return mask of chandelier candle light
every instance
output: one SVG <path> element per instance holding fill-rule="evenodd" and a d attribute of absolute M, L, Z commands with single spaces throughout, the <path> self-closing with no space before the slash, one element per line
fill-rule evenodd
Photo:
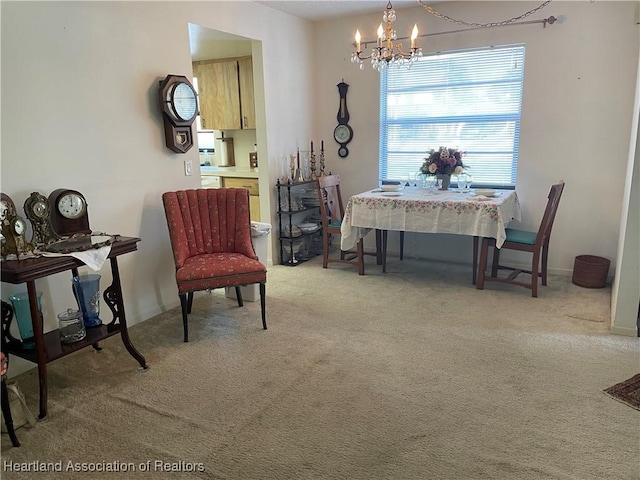
<path fill-rule="evenodd" d="M 389 1 L 383 14 L 383 21 L 378 28 L 377 33 L 377 45 L 372 49 L 371 54 L 363 57 L 361 49 L 361 36 L 359 30 L 356 30 L 355 39 L 355 45 L 356 51 L 352 53 L 351 61 L 358 64 L 362 71 L 364 68 L 363 60 L 370 59 L 373 68 L 380 71 L 391 64 L 399 67 L 405 65 L 409 68 L 418 58 L 422 56 L 422 49 L 416 46 L 416 40 L 418 36 L 418 32 L 417 23 L 414 27 L 411 36 L 411 45 L 410 52 L 404 52 L 403 47 L 401 43 L 393 43 L 397 38 L 396 30 L 391 26 L 396 19 L 396 14 L 392 6 L 391 1 Z M 364 42 L 366 46 L 368 42 Z"/>

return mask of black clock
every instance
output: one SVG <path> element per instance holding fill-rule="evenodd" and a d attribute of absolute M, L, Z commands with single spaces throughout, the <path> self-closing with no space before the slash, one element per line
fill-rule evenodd
<path fill-rule="evenodd" d="M 338 154 L 342 159 L 349 155 L 349 151 L 347 145 L 353 138 L 353 129 L 348 125 L 349 115 L 346 98 L 349 85 L 342 81 L 337 85 L 339 92 L 340 102 L 337 117 L 338 124 L 334 130 L 334 139 L 340 146 L 338 150 Z"/>
<path fill-rule="evenodd" d="M 51 210 L 50 219 L 55 233 L 60 236 L 69 236 L 77 234 L 90 234 L 87 202 L 83 194 L 75 190 L 61 188 L 54 191 L 50 194 L 48 198 Z"/>
<path fill-rule="evenodd" d="M 164 123 L 165 141 L 167 147 L 177 153 L 186 153 L 193 145 L 192 125 L 198 113 L 197 96 L 195 89 L 185 76 L 169 75 L 160 83 L 159 98 Z"/>

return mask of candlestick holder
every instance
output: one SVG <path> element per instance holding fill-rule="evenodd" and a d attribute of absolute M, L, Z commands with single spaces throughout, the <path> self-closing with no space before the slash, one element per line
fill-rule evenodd
<path fill-rule="evenodd" d="M 313 180 L 317 180 L 318 176 L 316 174 L 316 157 L 314 152 L 312 151 L 310 154 L 310 171 L 311 171 L 310 175 L 310 179 Z"/>
<path fill-rule="evenodd" d="M 293 182 L 295 177 L 296 171 L 296 155 L 291 153 L 290 158 L 290 172 L 289 179 Z"/>
<path fill-rule="evenodd" d="M 293 178 L 293 183 L 303 182 L 304 180 L 303 174 L 301 169 L 300 158 L 300 152 L 298 149 L 296 157 L 297 164 Z"/>
<path fill-rule="evenodd" d="M 320 157 L 320 177 L 327 176 L 327 175 L 325 172 L 325 155 L 324 150 L 321 150 Z"/>

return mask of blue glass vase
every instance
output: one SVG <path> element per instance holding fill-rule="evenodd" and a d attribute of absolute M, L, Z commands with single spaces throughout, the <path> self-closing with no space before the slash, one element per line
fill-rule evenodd
<path fill-rule="evenodd" d="M 89 274 L 85 275 L 80 275 L 77 277 L 73 277 L 72 282 L 74 294 L 79 307 L 82 312 L 85 327 L 96 327 L 102 325 L 102 321 L 99 317 L 100 307 L 100 290 L 99 285 L 101 276 L 97 274 Z"/>
<path fill-rule="evenodd" d="M 21 339 L 23 343 L 22 348 L 27 349 L 34 349 L 35 347 L 33 325 L 31 317 L 29 298 L 27 292 L 22 292 L 10 296 L 10 300 L 13 308 Z M 41 302 L 42 292 L 36 292 L 38 305 L 39 314 L 41 315 Z"/>

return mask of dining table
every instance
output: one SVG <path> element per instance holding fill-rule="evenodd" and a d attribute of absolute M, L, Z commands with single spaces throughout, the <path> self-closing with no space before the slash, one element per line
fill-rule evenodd
<path fill-rule="evenodd" d="M 377 232 L 395 231 L 440 234 L 455 234 L 473 237 L 473 262 L 472 284 L 476 282 L 479 238 L 484 237 L 494 238 L 499 249 L 506 239 L 506 228 L 510 221 L 521 221 L 521 210 L 516 189 L 496 189 L 488 195 L 482 195 L 474 188 L 463 190 L 455 188 L 444 190 L 430 190 L 420 187 L 405 187 L 398 191 L 384 191 L 378 188 L 359 193 L 350 197 L 345 209 L 345 213 L 341 226 L 341 250 L 352 250 L 359 240 L 365 236 L 374 228 Z M 383 272 L 386 272 L 386 253 L 380 256 L 383 260 Z"/>

